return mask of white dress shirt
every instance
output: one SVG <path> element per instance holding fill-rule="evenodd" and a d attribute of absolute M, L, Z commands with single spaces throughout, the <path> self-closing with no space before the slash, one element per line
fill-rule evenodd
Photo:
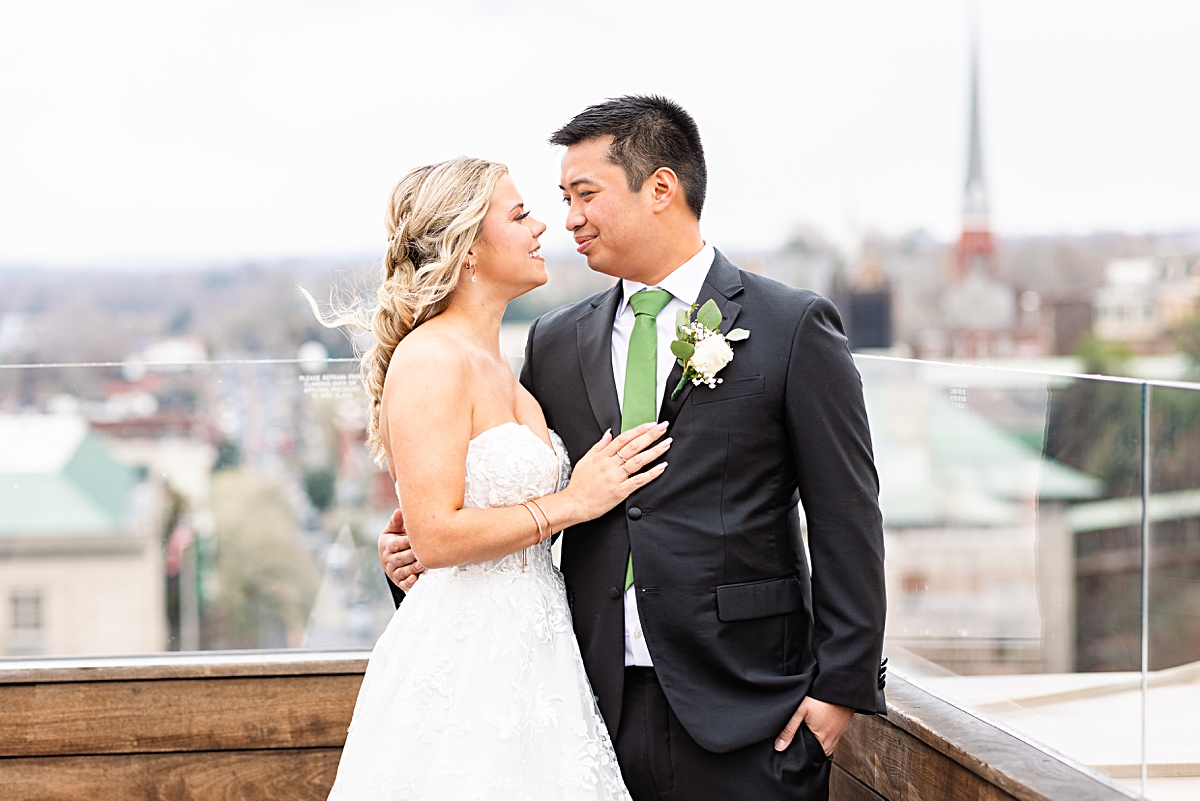
<path fill-rule="evenodd" d="M 629 343 L 635 319 L 635 315 L 628 301 L 631 295 L 643 289 L 663 289 L 671 293 L 672 298 L 657 318 L 657 358 L 656 363 L 657 397 L 661 399 L 665 394 L 667 379 L 676 361 L 669 344 L 675 339 L 675 322 L 677 310 L 689 308 L 697 299 L 715 256 L 714 247 L 706 243 L 697 254 L 677 268 L 652 288 L 640 282 L 622 280 L 622 298 L 618 307 L 612 330 L 612 358 L 614 377 L 619 401 L 622 405 Z M 625 594 L 625 665 L 651 667 L 652 662 L 641 627 L 635 598 L 636 582 Z"/>

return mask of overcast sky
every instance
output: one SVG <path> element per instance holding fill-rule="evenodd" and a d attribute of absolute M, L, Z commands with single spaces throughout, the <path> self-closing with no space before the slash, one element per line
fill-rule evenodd
<path fill-rule="evenodd" d="M 465 153 L 506 162 L 533 212 L 551 226 L 543 242 L 550 250 L 569 251 L 557 186 L 559 154 L 545 143 L 549 132 L 590 103 L 629 92 L 664 93 L 685 105 L 700 124 L 709 162 L 709 199 L 702 224 L 707 239 L 730 248 L 777 246 L 798 223 L 817 227 L 845 245 L 867 228 L 896 234 L 919 228 L 950 238 L 958 229 L 966 143 L 969 5 L 966 0 L 797 0 L 782 2 L 486 0 L 242 0 L 182 3 L 159 0 L 11 0 L 0 7 L 0 262 L 156 264 L 284 255 L 371 253 L 383 244 L 382 216 L 390 187 L 412 166 Z M 1200 4 L 1191 0 L 979 0 L 985 170 L 998 234 L 1200 228 Z"/>

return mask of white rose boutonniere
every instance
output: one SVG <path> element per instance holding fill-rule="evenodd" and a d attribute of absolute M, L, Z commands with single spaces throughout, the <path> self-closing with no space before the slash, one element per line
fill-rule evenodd
<path fill-rule="evenodd" d="M 671 395 L 672 399 L 676 398 L 689 380 L 695 385 L 706 384 L 712 388 L 723 381 L 715 375 L 733 359 L 734 354 L 730 343 L 748 339 L 749 331 L 739 328 L 722 335 L 719 329 L 721 314 L 714 300 L 709 300 L 697 310 L 695 304 L 688 310 L 678 310 L 676 321 L 676 340 L 671 343 L 671 350 L 684 370 L 683 376 Z"/>

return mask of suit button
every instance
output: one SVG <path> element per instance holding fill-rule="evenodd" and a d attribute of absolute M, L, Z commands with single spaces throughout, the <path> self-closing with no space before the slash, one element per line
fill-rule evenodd
<path fill-rule="evenodd" d="M 642 511 L 637 507 L 632 507 L 627 511 L 627 515 L 629 519 L 634 520 L 638 520 L 642 515 Z"/>
<path fill-rule="evenodd" d="M 616 600 L 621 597 L 621 593 L 616 586 L 608 588 L 607 593 L 611 599 Z"/>

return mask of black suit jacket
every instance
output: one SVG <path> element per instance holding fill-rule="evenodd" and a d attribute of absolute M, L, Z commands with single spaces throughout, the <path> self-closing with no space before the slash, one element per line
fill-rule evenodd
<path fill-rule="evenodd" d="M 718 252 L 696 303 L 713 299 L 723 309 L 722 332 L 745 327 L 751 337 L 733 344 L 734 359 L 718 374 L 724 381 L 715 388 L 688 384 L 676 400 L 669 397 L 683 370 L 675 364 L 659 412 L 674 439 L 665 473 L 608 514 L 564 532 L 562 563 L 586 670 L 610 730 L 619 728 L 623 686 L 624 616 L 622 593 L 626 556 L 632 545 L 640 620 L 660 683 L 677 717 L 697 743 L 710 751 L 725 752 L 776 736 L 806 695 L 866 712 L 885 712 L 880 666 L 885 610 L 882 531 L 878 486 L 861 386 L 836 309 L 823 297 L 738 270 Z M 547 314 L 531 326 L 521 380 L 543 407 L 549 425 L 561 435 L 574 463 L 609 429 L 620 431 L 620 412 L 611 363 L 611 329 L 621 292 L 620 285 Z M 804 505 L 812 562 L 811 575 L 802 542 L 797 503 Z"/>

